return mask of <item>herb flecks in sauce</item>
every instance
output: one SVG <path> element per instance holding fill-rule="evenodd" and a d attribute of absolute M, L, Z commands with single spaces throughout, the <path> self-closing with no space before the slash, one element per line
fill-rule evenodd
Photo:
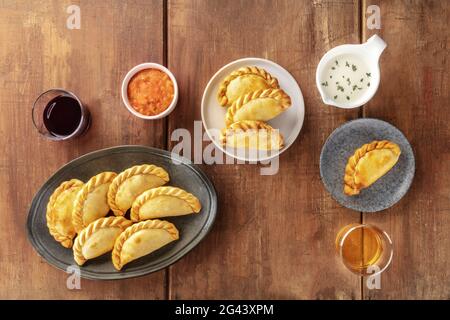
<path fill-rule="evenodd" d="M 341 103 L 347 104 L 350 102 L 358 100 L 363 95 L 364 95 L 370 86 L 370 81 L 371 75 L 368 71 L 370 70 L 365 63 L 356 56 L 348 54 L 343 54 L 328 62 L 321 79 L 321 88 L 326 96 L 327 96 L 338 104 Z"/>

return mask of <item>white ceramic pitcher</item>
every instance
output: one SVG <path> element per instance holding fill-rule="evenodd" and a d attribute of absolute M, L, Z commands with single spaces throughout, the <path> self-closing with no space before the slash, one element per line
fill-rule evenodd
<path fill-rule="evenodd" d="M 338 46 L 330 50 L 323 56 L 318 65 L 316 72 L 316 84 L 322 99 L 325 104 L 343 108 L 353 108 L 361 106 L 368 102 L 374 95 L 378 88 L 380 80 L 379 58 L 387 45 L 378 35 L 373 35 L 366 43 L 354 45 L 355 44 L 347 44 Z M 365 88 L 364 93 L 355 100 L 343 101 L 336 101 L 324 89 L 322 84 L 326 73 L 332 62 L 344 55 L 349 56 L 353 56 L 364 63 L 366 68 L 371 75 L 370 83 L 370 87 Z"/>

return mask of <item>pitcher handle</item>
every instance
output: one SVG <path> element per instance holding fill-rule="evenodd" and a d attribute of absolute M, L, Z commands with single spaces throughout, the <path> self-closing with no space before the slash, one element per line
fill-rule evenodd
<path fill-rule="evenodd" d="M 387 46 L 386 42 L 380 37 L 376 34 L 369 38 L 365 44 L 366 47 L 376 59 L 378 61 L 382 53 Z"/>

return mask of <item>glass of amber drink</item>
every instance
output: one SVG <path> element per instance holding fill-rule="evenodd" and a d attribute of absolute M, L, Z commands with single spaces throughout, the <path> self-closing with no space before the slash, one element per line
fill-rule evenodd
<path fill-rule="evenodd" d="M 355 223 L 347 225 L 340 230 L 337 235 L 335 244 L 337 254 L 345 266 L 354 273 L 361 276 L 374 276 L 382 273 L 391 263 L 393 255 L 393 247 L 391 239 L 387 233 L 372 225 Z"/>

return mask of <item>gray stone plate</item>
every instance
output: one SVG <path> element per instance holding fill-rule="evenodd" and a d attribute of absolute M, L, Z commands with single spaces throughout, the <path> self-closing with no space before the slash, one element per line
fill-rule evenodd
<path fill-rule="evenodd" d="M 328 138 L 323 147 L 320 158 L 320 172 L 323 183 L 334 199 L 344 206 L 351 209 L 362 212 L 376 212 L 390 207 L 400 200 L 407 192 L 413 179 L 415 170 L 415 161 L 413 151 L 405 136 L 396 128 L 387 122 L 375 119 L 360 119 L 348 122 L 335 130 Z M 398 162 L 390 171 L 368 188 L 361 190 L 360 195 L 348 196 L 343 193 L 343 184 L 344 172 L 348 159 L 358 147 L 375 140 L 389 140 L 398 144 L 401 149 L 401 154 Z"/>
<path fill-rule="evenodd" d="M 111 252 L 87 262 L 80 268 L 82 277 L 89 279 L 99 279 L 103 280 L 122 279 L 140 276 L 160 270 L 176 262 L 196 246 L 205 236 L 211 228 L 215 219 L 217 208 L 217 196 L 213 185 L 206 175 L 199 169 L 191 164 L 185 159 L 166 151 L 142 146 L 120 146 L 92 152 L 70 162 L 57 171 L 53 176 L 48 179 L 34 197 L 29 212 L 27 223 L 27 228 L 29 240 L 41 257 L 53 266 L 66 271 L 68 266 L 76 265 L 73 259 L 72 250 L 64 248 L 51 237 L 46 226 L 46 205 L 51 194 L 60 183 L 71 178 L 75 178 L 86 181 L 94 175 L 103 171 L 113 171 L 118 172 L 137 164 L 149 163 L 164 167 L 170 175 L 170 181 L 168 185 L 180 187 L 196 195 L 202 203 L 201 213 L 165 219 L 176 225 L 180 232 L 180 239 L 146 256 L 129 263 L 119 272 L 114 269 L 111 260 Z"/>

